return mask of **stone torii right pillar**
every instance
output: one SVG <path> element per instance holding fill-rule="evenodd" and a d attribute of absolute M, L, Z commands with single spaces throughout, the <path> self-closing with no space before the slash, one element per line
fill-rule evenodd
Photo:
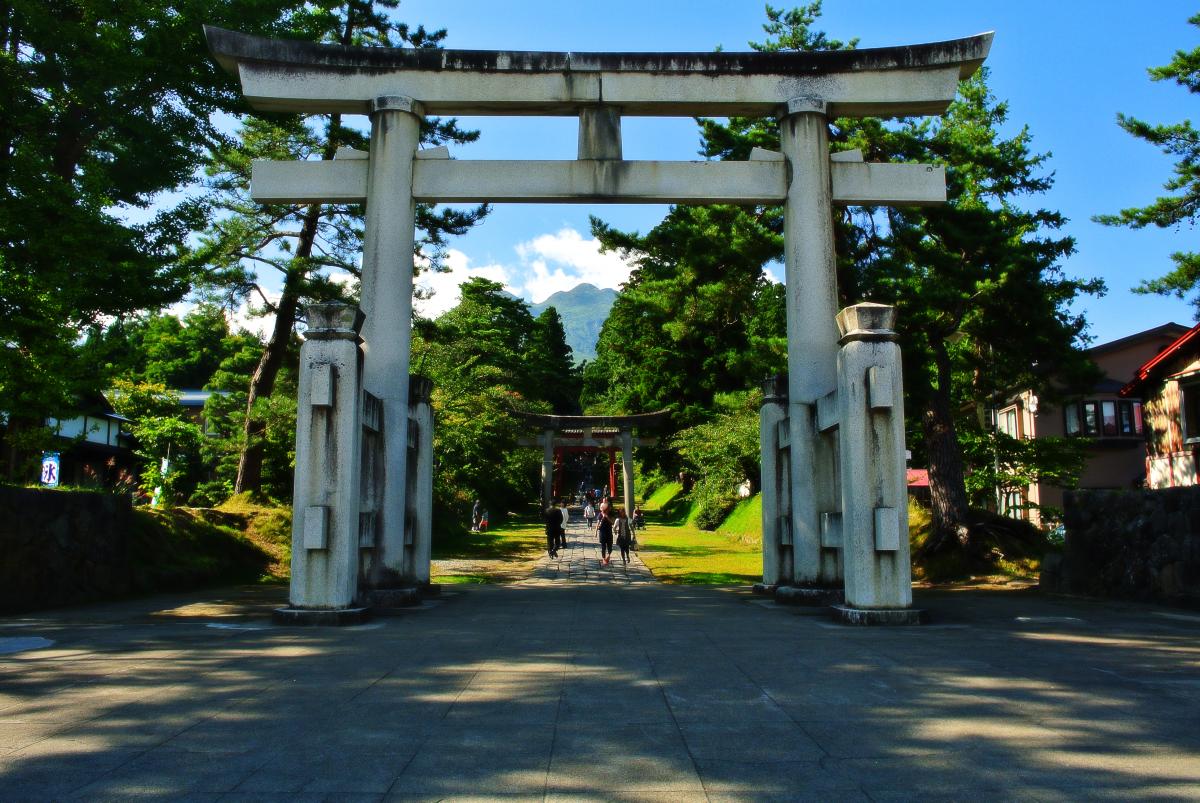
<path fill-rule="evenodd" d="M 822 476 L 818 469 L 816 414 L 816 401 L 837 388 L 838 329 L 835 321 L 838 310 L 833 223 L 833 201 L 826 104 L 818 98 L 806 97 L 789 100 L 780 119 L 781 150 L 792 172 L 784 208 L 785 271 L 788 353 L 788 391 L 790 506 L 793 566 L 790 574 L 797 587 L 830 588 L 839 582 L 836 555 L 822 554 L 820 531 L 820 510 L 835 507 L 833 477 Z"/>
<path fill-rule="evenodd" d="M 634 498 L 633 438 L 630 429 L 621 429 L 619 437 L 622 453 L 622 466 L 623 496 L 626 516 L 632 516 Z"/>

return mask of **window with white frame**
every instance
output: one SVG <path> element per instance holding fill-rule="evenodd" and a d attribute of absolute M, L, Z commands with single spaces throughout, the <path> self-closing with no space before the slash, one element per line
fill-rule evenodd
<path fill-rule="evenodd" d="M 1002 433 L 1014 438 L 1019 437 L 1018 419 L 1016 407 L 1011 407 L 1004 410 L 1000 411 L 997 417 L 997 430 Z"/>
<path fill-rule="evenodd" d="M 1064 432 L 1069 436 L 1102 437 L 1106 438 L 1129 437 L 1141 437 L 1144 433 L 1142 402 L 1137 400 L 1084 400 L 1064 405 Z M 1200 438 L 1200 429 L 1196 429 L 1197 435 Z M 1200 383 L 1196 389 L 1200 392 Z"/>

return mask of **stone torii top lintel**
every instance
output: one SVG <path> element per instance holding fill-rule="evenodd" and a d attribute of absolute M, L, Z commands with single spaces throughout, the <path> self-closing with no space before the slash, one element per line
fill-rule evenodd
<path fill-rule="evenodd" d="M 688 116 L 769 115 L 795 97 L 818 97 L 829 103 L 830 116 L 900 116 L 940 113 L 953 98 L 957 81 L 975 72 L 989 53 L 993 33 L 925 44 L 820 52 L 545 52 L 355 47 L 259 37 L 211 26 L 204 27 L 209 49 L 220 65 L 242 81 L 245 97 L 256 109 L 277 111 L 367 113 L 374 98 L 399 94 L 418 99 L 428 114 L 578 114 L 581 109 L 602 104 L 619 107 L 622 114 Z"/>

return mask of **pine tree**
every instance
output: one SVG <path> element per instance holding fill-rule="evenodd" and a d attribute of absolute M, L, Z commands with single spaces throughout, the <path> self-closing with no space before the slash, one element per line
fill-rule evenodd
<path fill-rule="evenodd" d="M 259 488 L 265 420 L 259 413 L 260 403 L 271 396 L 304 302 L 350 298 L 353 290 L 333 277 L 358 276 L 357 260 L 361 250 L 363 209 L 361 205 L 259 204 L 249 199 L 249 169 L 253 159 L 333 159 L 339 147 L 368 148 L 367 135 L 344 124 L 340 114 L 308 118 L 296 115 L 251 117 L 245 120 L 236 143 L 214 151 L 208 168 L 213 192 L 207 200 L 216 217 L 191 260 L 210 269 L 207 284 L 231 300 L 253 299 L 273 321 L 263 353 L 249 384 L 243 430 L 243 446 L 235 487 L 237 492 Z M 291 19 L 291 36 L 315 41 L 357 46 L 436 48 L 445 39 L 445 30 L 431 32 L 394 21 L 388 13 L 398 7 L 398 0 L 322 0 L 309 3 Z M 462 233 L 486 214 L 486 207 L 464 210 L 418 205 L 416 225 L 419 231 L 414 257 L 437 268 L 447 237 Z M 423 143 L 472 142 L 478 133 L 459 130 L 454 120 L 429 119 L 422 124 Z M 282 278 L 282 292 L 276 301 L 263 291 L 261 276 L 273 271 Z"/>
<path fill-rule="evenodd" d="M 1132 135 L 1155 145 L 1175 159 L 1174 174 L 1163 186 L 1168 193 L 1146 206 L 1123 209 L 1117 214 L 1098 215 L 1094 219 L 1106 225 L 1122 225 L 1137 229 L 1153 226 L 1161 228 L 1179 227 L 1185 224 L 1194 225 L 1200 216 L 1200 133 L 1188 119 L 1176 124 L 1155 125 L 1125 114 L 1118 114 L 1118 124 Z M 1176 267 L 1161 277 L 1143 282 L 1133 291 L 1185 298 L 1200 287 L 1200 254 L 1188 251 L 1177 251 L 1170 256 Z M 1169 64 L 1148 69 L 1152 81 L 1171 80 L 1194 94 L 1200 92 L 1200 46 L 1190 51 L 1177 50 Z M 1200 13 L 1188 19 L 1189 24 L 1200 27 Z M 1200 316 L 1200 294 L 1190 299 Z"/>
<path fill-rule="evenodd" d="M 148 223 L 130 223 L 121 212 L 148 208 L 160 193 L 189 183 L 208 146 L 223 139 L 212 118 L 216 112 L 234 113 L 244 108 L 234 82 L 211 61 L 200 32 L 204 21 L 256 33 L 272 33 L 296 0 L 142 0 L 125 3 L 96 0 L 10 0 L 0 5 L 0 344 L 0 408 L 9 413 L 6 437 L 12 447 L 16 430 L 70 407 L 76 392 L 99 390 L 91 367 L 75 358 L 74 344 L 87 327 L 107 316 L 122 316 L 172 303 L 187 293 L 190 275 L 176 260 L 197 217 L 188 201 L 161 209 Z M 10 449 L 9 472 L 15 469 L 16 452 Z"/>

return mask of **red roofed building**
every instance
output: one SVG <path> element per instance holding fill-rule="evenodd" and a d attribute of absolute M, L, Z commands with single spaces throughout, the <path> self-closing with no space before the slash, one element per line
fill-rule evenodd
<path fill-rule="evenodd" d="M 1198 451 L 1200 447 L 1200 324 L 1181 335 L 1159 353 L 1138 368 L 1133 379 L 1119 390 L 1123 398 L 1142 398 L 1146 427 L 1146 485 L 1151 488 L 1165 488 L 1198 484 Z"/>

